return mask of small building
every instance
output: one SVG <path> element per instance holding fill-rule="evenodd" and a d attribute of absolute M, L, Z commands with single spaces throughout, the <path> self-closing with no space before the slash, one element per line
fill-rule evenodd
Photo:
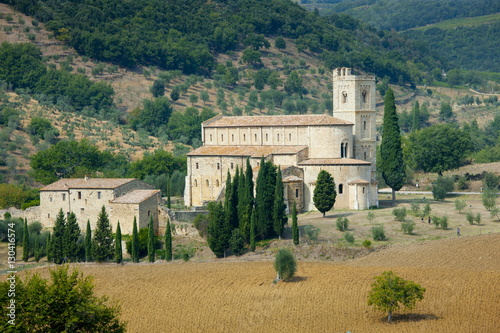
<path fill-rule="evenodd" d="M 87 177 L 78 179 L 61 179 L 40 189 L 40 221 L 44 227 L 52 227 L 61 208 L 67 216 L 71 212 L 75 213 L 81 230 L 85 232 L 87 221 L 90 221 L 91 229 L 95 230 L 98 215 L 104 205 L 110 221 L 114 232 L 119 220 L 123 234 L 132 234 L 134 216 L 139 228 L 147 227 L 151 216 L 158 231 L 158 225 L 159 208 L 161 197 L 161 191 L 148 184 L 133 178 L 114 179 L 106 178 L 91 178 Z"/>

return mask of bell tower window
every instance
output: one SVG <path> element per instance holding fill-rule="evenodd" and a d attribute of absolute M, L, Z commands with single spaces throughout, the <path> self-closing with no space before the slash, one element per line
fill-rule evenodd
<path fill-rule="evenodd" d="M 362 101 L 363 103 L 367 103 L 367 92 L 368 91 L 364 90 L 362 92 Z"/>
<path fill-rule="evenodd" d="M 345 92 L 342 92 L 342 103 L 347 103 L 347 99 L 348 95 L 347 92 L 343 91 Z"/>

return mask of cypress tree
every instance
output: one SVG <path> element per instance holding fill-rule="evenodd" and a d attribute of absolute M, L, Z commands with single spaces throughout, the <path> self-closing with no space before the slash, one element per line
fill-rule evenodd
<path fill-rule="evenodd" d="M 324 218 L 326 212 L 332 209 L 336 199 L 336 195 L 335 184 L 334 180 L 330 173 L 325 170 L 321 170 L 318 174 L 316 184 L 313 195 L 313 201 L 316 208 L 322 213 Z"/>
<path fill-rule="evenodd" d="M 171 209 L 171 176 L 169 175 L 167 175 L 167 208 Z"/>
<path fill-rule="evenodd" d="M 39 262 L 40 259 L 42 254 L 42 249 L 40 248 L 39 241 L 39 235 L 36 235 L 34 246 L 34 257 L 36 262 Z"/>
<path fill-rule="evenodd" d="M 282 179 L 282 175 L 279 166 L 277 169 L 275 191 L 274 197 L 273 214 L 273 222 L 274 232 L 278 235 L 280 239 L 283 232 L 288 219 L 286 213 L 286 205 L 284 201 L 283 193 L 284 191 Z"/>
<path fill-rule="evenodd" d="M 25 217 L 23 228 L 23 241 L 22 239 L 23 254 L 22 258 L 26 263 L 29 259 L 30 255 L 30 253 L 29 233 L 27 220 Z"/>
<path fill-rule="evenodd" d="M 246 170 L 244 174 L 242 169 L 240 175 L 240 182 L 238 199 L 239 221 L 239 228 L 243 235 L 245 242 L 249 243 L 250 237 L 250 221 L 254 203 L 254 192 L 253 175 L 253 171 L 251 167 L 249 159 L 247 157 L 246 164 Z"/>
<path fill-rule="evenodd" d="M 62 264 L 64 261 L 64 239 L 66 226 L 66 222 L 65 215 L 61 208 L 56 218 L 50 247 L 51 251 L 51 260 L 56 264 Z"/>
<path fill-rule="evenodd" d="M 172 237 L 170 221 L 169 219 L 167 222 L 167 225 L 165 233 L 165 258 L 167 261 L 171 261 L 172 259 Z"/>
<path fill-rule="evenodd" d="M 223 204 L 221 203 L 210 202 L 208 206 L 208 218 L 209 222 L 207 228 L 207 241 L 209 246 L 212 251 L 218 258 L 225 257 L 225 253 L 229 246 L 229 242 L 231 235 L 231 228 L 226 222 Z"/>
<path fill-rule="evenodd" d="M 121 264 L 123 260 L 122 243 L 122 237 L 120 223 L 118 220 L 115 236 L 115 262 L 119 264 L 120 262 Z"/>
<path fill-rule="evenodd" d="M 47 261 L 50 262 L 52 261 L 52 241 L 50 231 L 47 235 L 46 243 L 45 246 L 46 246 L 45 250 L 47 257 Z"/>
<path fill-rule="evenodd" d="M 420 102 L 416 101 L 413 108 L 412 113 L 412 129 L 410 130 L 414 131 L 419 130 L 421 127 L 421 123 L 420 110 L 419 103 Z"/>
<path fill-rule="evenodd" d="M 77 220 L 75 213 L 71 212 L 68 217 L 65 230 L 64 241 L 64 257 L 68 262 L 73 262 L 77 261 L 79 255 L 80 249 L 78 242 L 81 232 Z"/>
<path fill-rule="evenodd" d="M 256 247 L 256 231 L 255 218 L 256 214 L 255 213 L 255 209 L 252 209 L 251 213 L 250 232 L 250 240 L 249 238 L 250 249 L 253 253 L 254 252 Z"/>
<path fill-rule="evenodd" d="M 85 238 L 84 242 L 85 254 L 85 258 L 86 262 L 88 262 L 92 261 L 92 237 L 91 232 L 90 221 L 88 220 L 87 222 Z"/>
<path fill-rule="evenodd" d="M 403 157 L 403 153 L 401 143 L 401 137 L 396 108 L 394 94 L 392 90 L 388 88 L 384 102 L 384 112 L 382 134 L 382 142 L 380 148 L 380 152 L 381 160 L 379 165 L 382 176 L 386 183 L 392 190 L 392 204 L 395 205 L 396 196 L 395 193 L 404 185 L 405 177 L 405 165 Z"/>
<path fill-rule="evenodd" d="M 150 218 L 148 228 L 148 244 L 147 248 L 148 252 L 148 261 L 152 263 L 153 262 L 155 261 L 155 246 L 154 248 L 155 241 L 154 224 L 152 216 L 150 216 Z"/>
<path fill-rule="evenodd" d="M 292 215 L 292 235 L 293 243 L 296 245 L 300 244 L 299 243 L 299 233 L 297 217 L 297 211 L 296 204 L 295 200 L 293 204 Z"/>
<path fill-rule="evenodd" d="M 131 243 L 132 245 L 132 260 L 135 264 L 139 262 L 139 242 L 137 224 L 136 217 L 134 216 L 133 226 L 132 239 Z"/>
<path fill-rule="evenodd" d="M 256 237 L 259 239 L 264 239 L 270 236 L 273 232 L 273 213 L 274 197 L 276 177 L 276 170 L 272 162 L 261 159 L 260 168 L 257 179 L 255 201 L 256 217 L 255 221 L 256 229 Z"/>
<path fill-rule="evenodd" d="M 238 227 L 238 212 L 237 207 L 238 203 L 237 198 L 237 182 L 236 175 L 234 183 L 231 179 L 231 176 L 228 170 L 227 176 L 225 196 L 225 200 L 224 204 L 226 224 L 230 226 L 231 230 Z"/>
<path fill-rule="evenodd" d="M 109 219 L 104 206 L 103 206 L 99 214 L 98 219 L 96 225 L 96 229 L 93 236 L 93 258 L 98 262 L 103 262 L 111 260 L 114 256 L 114 252 L 115 252 L 113 244 L 112 229 L 110 224 Z"/>

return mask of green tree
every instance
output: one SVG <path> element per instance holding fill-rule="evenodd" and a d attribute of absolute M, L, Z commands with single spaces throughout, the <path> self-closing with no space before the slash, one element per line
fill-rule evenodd
<path fill-rule="evenodd" d="M 233 229 L 231 237 L 229 242 L 230 244 L 230 248 L 233 254 L 237 256 L 238 256 L 242 255 L 245 251 L 245 241 L 241 232 L 239 229 Z"/>
<path fill-rule="evenodd" d="M 295 274 L 297 268 L 296 261 L 292 253 L 289 249 L 285 248 L 280 248 L 277 253 L 275 258 L 274 267 L 277 273 L 276 281 L 282 280 L 287 281 L 291 280 Z"/>
<path fill-rule="evenodd" d="M 84 242 L 85 254 L 85 258 L 86 262 L 88 262 L 92 261 L 92 236 L 91 231 L 90 222 L 88 219 L 87 223 L 85 237 Z"/>
<path fill-rule="evenodd" d="M 79 238 L 81 234 L 80 228 L 77 222 L 76 214 L 72 211 L 68 216 L 66 224 L 65 232 L 64 237 L 64 258 L 69 262 L 74 262 L 78 260 L 80 251 L 80 247 L 78 243 Z"/>
<path fill-rule="evenodd" d="M 155 80 L 153 84 L 150 89 L 150 91 L 152 94 L 154 98 L 156 98 L 164 95 L 165 91 L 165 83 L 161 80 Z"/>
<path fill-rule="evenodd" d="M 261 52 L 257 50 L 249 49 L 245 49 L 243 52 L 242 59 L 241 57 L 242 62 L 246 63 L 250 65 L 257 65 L 262 64 L 261 56 Z"/>
<path fill-rule="evenodd" d="M 276 177 L 276 168 L 271 161 L 267 161 L 261 159 L 259 172 L 256 183 L 255 208 L 256 217 L 255 221 L 256 225 L 257 239 L 264 239 L 273 235 L 274 230 L 273 227 L 273 213 L 274 197 Z"/>
<path fill-rule="evenodd" d="M 440 109 L 439 114 L 439 118 L 441 121 L 445 121 L 450 119 L 453 117 L 453 113 L 451 105 L 447 103 L 442 103 Z"/>
<path fill-rule="evenodd" d="M 66 220 L 64 212 L 60 209 L 55 221 L 51 242 L 50 248 L 50 252 L 51 260 L 56 264 L 62 264 L 64 261 L 64 240 L 66 225 Z"/>
<path fill-rule="evenodd" d="M 120 264 L 123 260 L 122 243 L 122 237 L 120 223 L 118 220 L 115 236 L 115 256 L 114 258 L 116 263 Z"/>
<path fill-rule="evenodd" d="M 461 214 L 462 211 L 467 205 L 465 201 L 465 200 L 456 199 L 455 202 L 455 209 Z"/>
<path fill-rule="evenodd" d="M 137 263 L 139 262 L 139 242 L 136 217 L 134 215 L 133 228 L 131 243 L 131 254 L 132 262 Z"/>
<path fill-rule="evenodd" d="M 403 157 L 403 152 L 401 144 L 401 138 L 394 96 L 393 90 L 389 88 L 386 93 L 384 101 L 384 113 L 382 133 L 382 142 L 380 148 L 380 153 L 381 159 L 378 166 L 381 172 L 383 178 L 386 183 L 392 190 L 392 205 L 395 206 L 396 195 L 396 191 L 399 191 L 404 184 L 406 176 L 406 169 Z"/>
<path fill-rule="evenodd" d="M 52 241 L 50 231 L 47 235 L 46 243 L 45 246 L 45 250 L 47 257 L 47 261 L 50 262 L 52 261 Z"/>
<path fill-rule="evenodd" d="M 302 97 L 303 87 L 302 83 L 303 85 L 302 79 L 299 75 L 297 71 L 292 71 L 287 79 L 284 84 L 284 88 L 286 92 L 290 95 L 295 93 L 300 95 Z"/>
<path fill-rule="evenodd" d="M 208 217 L 209 223 L 207 229 L 208 236 L 207 241 L 209 246 L 212 251 L 218 258 L 225 257 L 226 250 L 229 248 L 229 242 L 231 235 L 231 228 L 226 222 L 223 205 L 220 203 L 210 202 L 208 205 Z"/>
<path fill-rule="evenodd" d="M 165 260 L 167 261 L 171 261 L 172 259 L 172 234 L 170 220 L 168 220 L 167 223 L 167 225 L 165 233 Z"/>
<path fill-rule="evenodd" d="M 109 220 L 108 215 L 106 211 L 105 206 L 103 206 L 98 216 L 96 225 L 96 229 L 93 236 L 93 244 L 92 248 L 93 252 L 93 258 L 98 262 L 103 262 L 111 260 L 114 256 L 115 250 L 113 244 L 112 229 Z"/>
<path fill-rule="evenodd" d="M 149 221 L 148 230 L 148 244 L 147 248 L 148 252 L 148 261 L 152 263 L 153 262 L 155 261 L 155 241 L 154 224 L 152 216 L 151 216 Z"/>
<path fill-rule="evenodd" d="M 40 262 L 39 261 L 43 255 L 43 250 L 41 246 L 40 245 L 40 239 L 39 241 L 40 235 L 36 235 L 35 237 L 34 250 L 34 257 L 36 262 Z"/>
<path fill-rule="evenodd" d="M 446 198 L 447 193 L 452 191 L 454 187 L 454 183 L 453 178 L 449 177 L 447 177 L 439 176 L 433 185 L 432 190 L 433 198 L 436 200 L 442 201 Z"/>
<path fill-rule="evenodd" d="M 418 101 L 416 101 L 413 107 L 412 112 L 412 124 L 411 129 L 412 131 L 419 130 L 421 127 L 421 122 L 420 107 Z"/>
<path fill-rule="evenodd" d="M 245 39 L 243 42 L 244 45 L 253 47 L 254 50 L 258 50 L 263 47 L 268 48 L 270 47 L 270 43 L 267 40 L 263 34 L 258 34 L 250 33 Z"/>
<path fill-rule="evenodd" d="M 238 228 L 239 225 L 238 220 L 238 181 L 237 176 L 240 171 L 236 170 L 234 181 L 231 180 L 231 176 L 229 170 L 228 170 L 226 182 L 225 195 L 225 199 L 224 204 L 226 224 L 230 226 L 231 229 Z"/>
<path fill-rule="evenodd" d="M 296 203 L 294 200 L 292 211 L 292 235 L 293 243 L 296 245 L 300 244 L 299 243 L 299 232 L 298 225 L 297 212 Z"/>
<path fill-rule="evenodd" d="M 275 47 L 278 49 L 286 49 L 286 42 L 284 38 L 280 36 L 278 36 L 275 40 Z"/>
<path fill-rule="evenodd" d="M 496 205 L 497 192 L 496 189 L 491 188 L 487 186 L 486 185 L 483 189 L 482 198 L 482 202 L 484 207 L 489 211 L 491 211 Z"/>
<path fill-rule="evenodd" d="M 7 330 L 11 332 L 84 332 L 107 333 L 118 333 L 125 332 L 125 323 L 120 321 L 120 308 L 116 305 L 109 304 L 107 296 L 98 297 L 94 296 L 94 285 L 90 276 L 85 277 L 76 269 L 69 273 L 69 266 L 62 266 L 50 271 L 51 282 L 44 279 L 37 273 L 28 276 L 23 280 L 16 275 L 16 307 L 24 310 L 16 312 L 15 328 L 19 330 Z M 0 315 L 6 319 L 10 310 L 6 307 L 10 301 L 8 294 L 11 282 L 5 281 L 0 283 Z"/>
<path fill-rule="evenodd" d="M 250 249 L 253 253 L 255 251 L 256 245 L 256 229 L 255 218 L 256 214 L 255 213 L 255 209 L 252 209 L 252 211 L 250 221 L 250 230 L 249 241 Z"/>
<path fill-rule="evenodd" d="M 391 322 L 393 312 L 399 309 L 402 304 L 406 309 L 411 309 L 415 306 L 416 302 L 422 300 L 425 290 L 426 289 L 411 281 L 400 278 L 391 271 L 382 272 L 382 275 L 376 277 L 368 296 L 368 305 L 372 305 L 378 310 L 385 312 L 388 312 L 388 321 Z"/>
<path fill-rule="evenodd" d="M 30 241 L 30 235 L 28 227 L 27 219 L 24 220 L 23 235 L 22 243 L 23 251 L 23 255 L 22 257 L 23 261 L 27 262 L 29 260 L 30 254 L 30 244 L 29 239 Z"/>
<path fill-rule="evenodd" d="M 254 194 L 253 171 L 248 158 L 246 164 L 246 169 L 244 174 L 242 169 L 239 177 L 240 181 L 238 200 L 238 211 L 239 227 L 242 232 L 245 242 L 249 243 L 250 229 L 250 223 L 252 212 L 254 205 Z"/>
<path fill-rule="evenodd" d="M 203 102 L 205 105 L 207 101 L 208 102 L 210 98 L 209 97 L 209 93 L 205 90 L 204 90 L 200 92 L 200 98 Z"/>
<path fill-rule="evenodd" d="M 321 170 L 318 174 L 314 191 L 313 196 L 313 201 L 315 206 L 323 215 L 325 218 L 325 213 L 330 210 L 331 210 L 334 205 L 336 199 L 336 195 L 335 184 L 334 180 L 330 173 L 325 170 Z"/>
<path fill-rule="evenodd" d="M 137 108 L 130 113 L 130 124 L 134 130 L 143 129 L 153 135 L 160 135 L 158 131 L 162 125 L 167 125 L 173 110 L 170 102 L 167 97 L 163 96 L 156 98 L 152 101 L 147 99 L 143 100 L 143 109 Z"/>
<path fill-rule="evenodd" d="M 173 89 L 170 94 L 170 96 L 171 100 L 175 102 L 176 101 L 180 98 L 180 94 L 179 89 Z"/>
<path fill-rule="evenodd" d="M 276 178 L 275 192 L 274 196 L 273 215 L 273 222 L 274 232 L 278 235 L 280 239 L 288 220 L 286 213 L 286 205 L 284 201 L 284 189 L 282 180 L 282 176 L 280 168 L 278 168 Z"/>

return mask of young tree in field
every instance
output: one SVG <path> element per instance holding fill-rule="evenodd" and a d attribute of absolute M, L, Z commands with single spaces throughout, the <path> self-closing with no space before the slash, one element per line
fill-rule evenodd
<path fill-rule="evenodd" d="M 139 262 L 139 239 L 138 234 L 136 217 L 134 215 L 133 228 L 131 243 L 131 248 L 132 246 L 131 254 L 132 260 L 135 264 Z"/>
<path fill-rule="evenodd" d="M 98 262 L 103 262 L 111 260 L 114 256 L 114 252 L 115 252 L 113 244 L 112 230 L 106 210 L 104 205 L 99 213 L 98 218 L 96 225 L 96 229 L 93 236 L 93 244 L 92 248 L 93 252 L 93 258 Z"/>
<path fill-rule="evenodd" d="M 393 312 L 399 309 L 401 305 L 408 309 L 412 309 L 415 305 L 416 302 L 422 300 L 425 290 L 426 289 L 411 281 L 400 278 L 391 271 L 382 272 L 382 275 L 376 277 L 368 296 L 368 305 L 372 305 L 377 309 L 388 313 L 388 321 L 391 322 Z"/>
<path fill-rule="evenodd" d="M 154 228 L 154 224 L 152 216 L 151 216 L 149 221 L 148 230 L 148 247 L 147 245 L 148 251 L 148 261 L 152 263 L 153 262 L 155 261 L 155 239 Z"/>
<path fill-rule="evenodd" d="M 292 235 L 293 243 L 296 245 L 300 244 L 299 243 L 299 232 L 298 225 L 297 212 L 296 203 L 294 200 L 292 211 Z"/>
<path fill-rule="evenodd" d="M 51 257 L 52 261 L 56 264 L 62 264 L 64 261 L 64 238 L 66 225 L 66 221 L 64 213 L 61 208 L 56 218 L 51 241 Z"/>
<path fill-rule="evenodd" d="M 120 321 L 120 309 L 115 305 L 110 305 L 105 297 L 98 297 L 94 295 L 94 287 L 91 276 L 85 277 L 77 270 L 69 271 L 69 266 L 62 266 L 50 271 L 51 281 L 46 280 L 36 273 L 16 280 L 16 304 L 22 305 L 23 311 L 16 312 L 15 326 L 22 329 L 8 332 L 69 332 L 94 332 L 121 333 L 126 331 L 125 324 Z M 5 304 L 9 303 L 8 292 L 10 285 L 10 281 L 1 281 L 0 286 L 0 303 Z M 5 305 L 0 308 L 0 315 L 6 319 L 10 310 Z"/>
<path fill-rule="evenodd" d="M 74 262 L 78 260 L 79 256 L 80 248 L 78 242 L 81 232 L 77 220 L 75 213 L 71 212 L 68 217 L 65 230 L 64 243 L 64 256 L 68 262 Z"/>
<path fill-rule="evenodd" d="M 462 211 L 467 205 L 465 201 L 465 200 L 456 199 L 455 202 L 455 207 L 457 211 L 461 214 Z"/>
<path fill-rule="evenodd" d="M 22 258 L 26 263 L 29 259 L 30 249 L 30 245 L 29 241 L 30 237 L 28 227 L 27 219 L 24 220 L 23 235 L 22 245 L 23 249 L 23 254 Z"/>
<path fill-rule="evenodd" d="M 283 191 L 284 193 L 281 170 L 278 166 L 276 178 L 275 193 L 274 197 L 273 214 L 273 223 L 274 231 L 279 237 L 281 240 L 281 235 L 283 234 L 284 228 L 287 223 L 288 219 L 286 213 L 286 205 L 284 202 Z"/>
<path fill-rule="evenodd" d="M 255 209 L 252 209 L 251 215 L 250 230 L 250 240 L 249 238 L 250 249 L 253 253 L 254 252 L 256 247 L 256 234 L 255 215 Z"/>
<path fill-rule="evenodd" d="M 295 275 L 296 269 L 296 262 L 294 257 L 290 250 L 286 248 L 280 248 L 275 258 L 274 266 L 277 273 L 276 281 L 283 280 L 288 281 Z"/>
<path fill-rule="evenodd" d="M 85 258 L 86 262 L 88 262 L 92 261 L 92 236 L 91 232 L 90 221 L 88 220 L 87 222 L 85 238 L 84 240 Z"/>
<path fill-rule="evenodd" d="M 170 220 L 168 220 L 166 229 L 165 234 L 165 260 L 167 261 L 171 261 L 172 259 L 172 236 Z"/>
<path fill-rule="evenodd" d="M 389 88 L 385 95 L 384 106 L 384 113 L 382 133 L 382 142 L 380 148 L 380 153 L 381 159 L 379 166 L 382 176 L 386 183 L 392 190 L 392 205 L 395 206 L 396 194 L 395 196 L 396 191 L 399 191 L 404 184 L 406 174 L 401 143 L 401 137 L 396 110 L 395 100 L 393 91 Z"/>
<path fill-rule="evenodd" d="M 211 202 L 208 206 L 208 215 L 209 223 L 207 229 L 208 236 L 207 241 L 209 246 L 212 251 L 218 258 L 225 257 L 226 250 L 229 248 L 229 242 L 231 235 L 232 230 L 230 226 L 226 222 L 223 205 L 219 202 L 220 203 Z"/>
<path fill-rule="evenodd" d="M 484 207 L 489 211 L 491 211 L 496 205 L 496 199 L 497 197 L 496 190 L 487 186 L 486 185 L 483 189 L 482 198 L 482 202 Z"/>
<path fill-rule="evenodd" d="M 334 180 L 330 173 L 325 170 L 321 170 L 318 174 L 313 196 L 313 201 L 316 208 L 322 213 L 324 218 L 326 212 L 332 209 L 336 199 L 336 195 L 335 184 Z"/>
<path fill-rule="evenodd" d="M 122 237 L 120 223 L 118 220 L 115 236 L 115 258 L 114 258 L 116 263 L 122 263 L 123 259 L 122 244 Z"/>

